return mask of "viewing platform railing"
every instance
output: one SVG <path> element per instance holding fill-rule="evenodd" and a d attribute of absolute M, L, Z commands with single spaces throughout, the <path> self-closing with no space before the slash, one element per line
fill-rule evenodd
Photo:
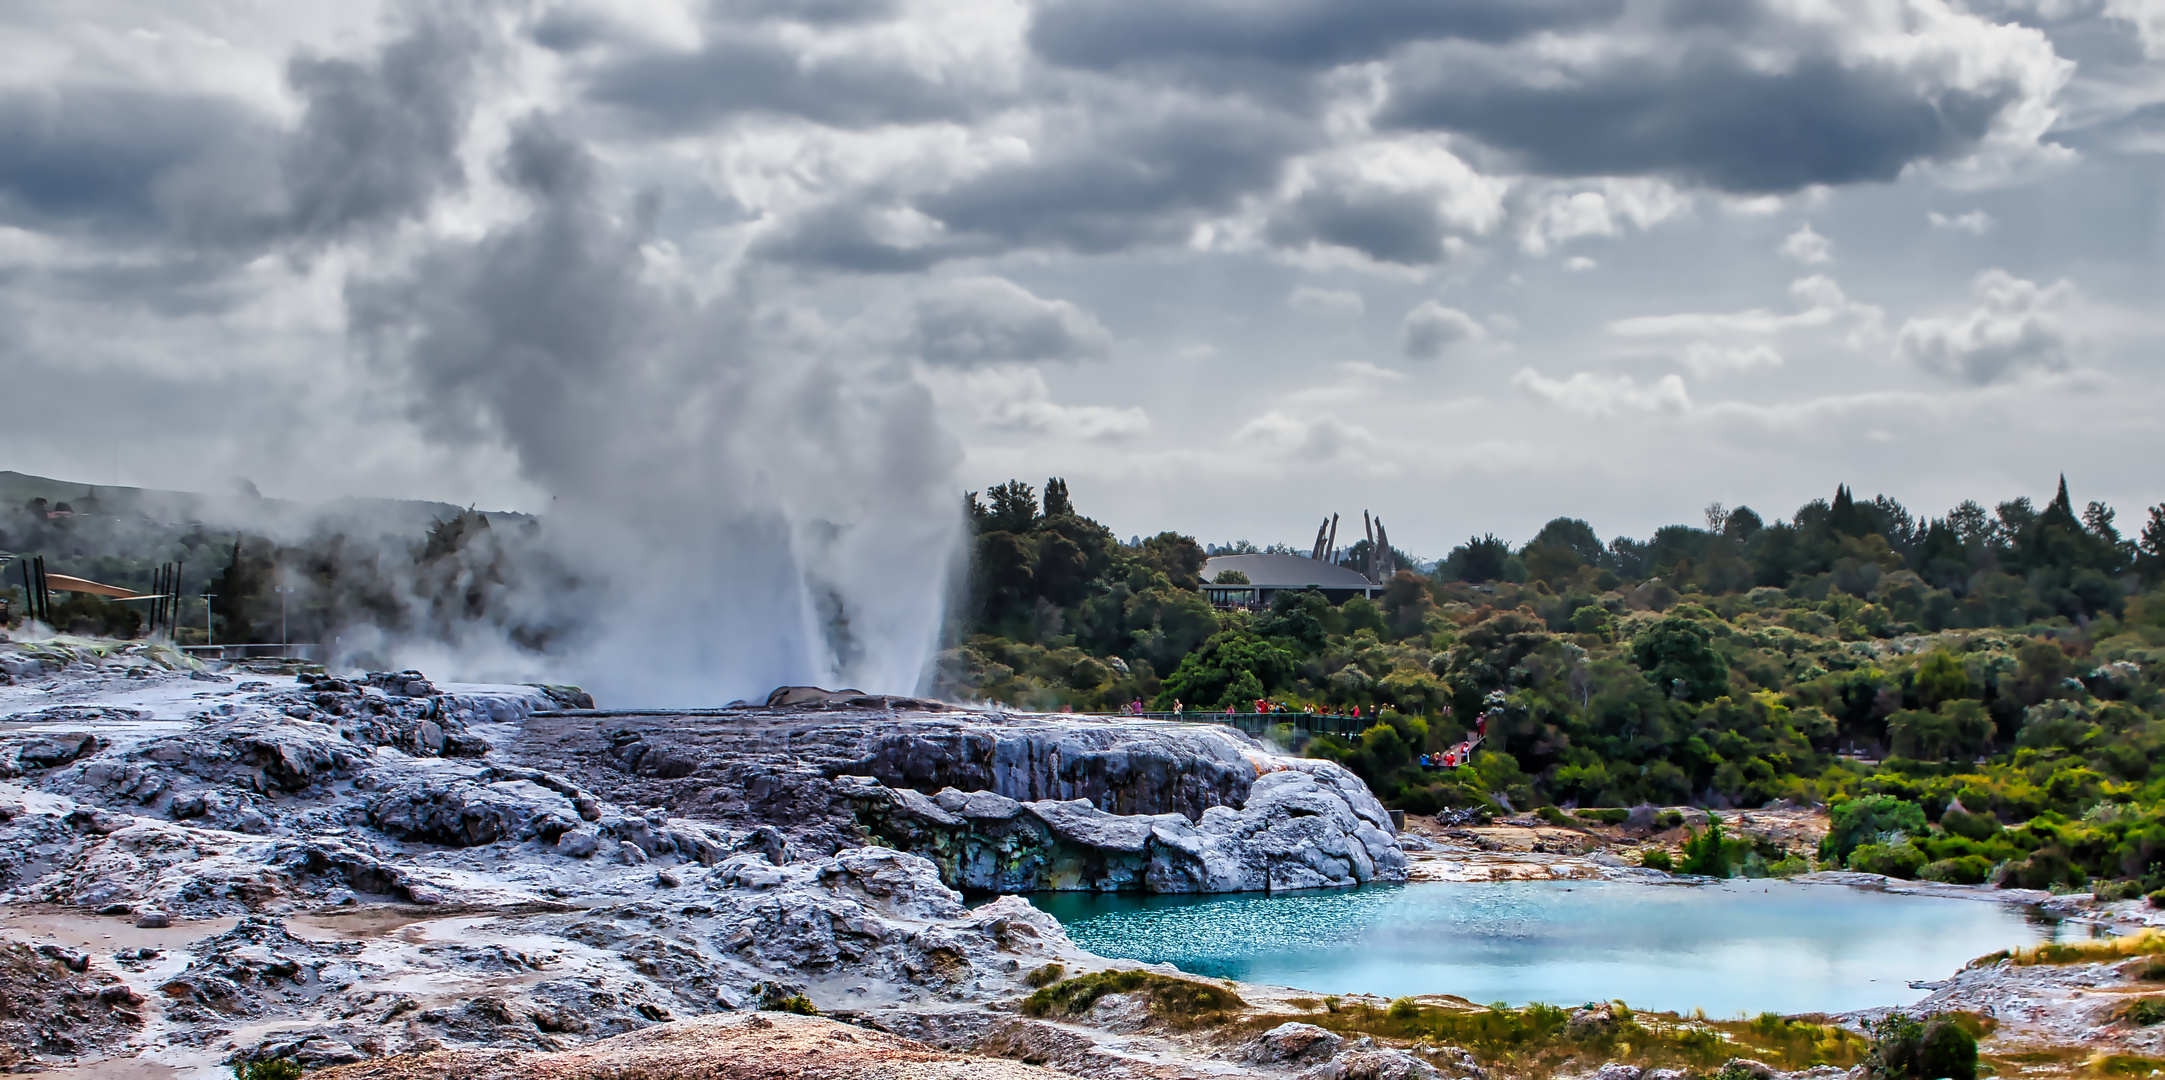
<path fill-rule="evenodd" d="M 1282 723 L 1311 734 L 1357 735 L 1377 722 L 1373 716 L 1357 717 L 1346 715 L 1294 712 L 1257 713 L 1252 710 L 1231 712 L 1205 711 L 1122 713 L 1098 715 L 1221 724 L 1231 726 L 1250 734 L 1266 734 Z"/>

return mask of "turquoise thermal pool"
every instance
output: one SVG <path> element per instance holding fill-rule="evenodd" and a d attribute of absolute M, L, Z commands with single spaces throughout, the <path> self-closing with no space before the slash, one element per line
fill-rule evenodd
<path fill-rule="evenodd" d="M 1477 1002 L 1576 1004 L 1613 998 L 1656 1011 L 1702 1008 L 1711 1016 L 1838 1011 L 1913 1002 L 1928 993 L 1909 982 L 1945 979 L 1977 955 L 2054 938 L 2056 927 L 2009 905 L 1967 899 L 1896 895 L 1825 885 L 1752 880 L 1709 884 L 1652 884 L 1609 882 L 1425 883 L 1339 891 L 1197 897 L 1067 893 L 1036 894 L 1031 901 L 1059 918 L 1079 945 L 1101 955 L 1172 964 L 1189 973 L 1307 989 L 1318 993 L 1455 994 Z"/>

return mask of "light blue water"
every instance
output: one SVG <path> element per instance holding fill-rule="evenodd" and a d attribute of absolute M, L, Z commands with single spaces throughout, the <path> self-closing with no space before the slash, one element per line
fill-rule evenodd
<path fill-rule="evenodd" d="M 1201 897 L 1047 893 L 1029 899 L 1061 920 L 1079 945 L 1101 955 L 1172 964 L 1190 973 L 1335 993 L 1454 994 L 1479 1002 L 1575 1004 L 1612 998 L 1654 1011 L 1704 1009 L 1712 1016 L 1840 1011 L 1913 1002 L 1929 991 L 1909 988 L 1908 981 L 1945 979 L 1978 955 L 2050 939 L 2055 928 L 2008 905 L 1971 900 L 1892 895 L 1831 886 L 1763 880 L 1697 885 L 1582 882 L 1432 883 L 1286 894 Z"/>

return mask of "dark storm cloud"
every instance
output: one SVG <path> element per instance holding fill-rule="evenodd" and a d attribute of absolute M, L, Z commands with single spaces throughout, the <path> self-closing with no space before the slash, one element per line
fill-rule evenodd
<path fill-rule="evenodd" d="M 1573 26 L 1611 17 L 1623 7 L 1619 0 L 1344 0 L 1055 0 L 1036 9 L 1028 39 L 1035 52 L 1059 64 L 1107 70 L 1140 63 L 1209 61 L 1258 63 L 1281 67 L 1322 68 L 1374 58 L 1408 42 L 1449 37 L 1497 43 L 1549 28 Z"/>
<path fill-rule="evenodd" d="M 1046 153 L 1026 163 L 1001 167 L 917 203 L 917 207 L 960 234 L 993 237 L 1012 245 L 1049 245 L 1082 252 L 1108 252 L 1139 245 L 1182 241 L 1201 218 L 1230 211 L 1242 197 L 1275 187 L 1288 157 L 1320 141 L 1320 135 L 1304 123 L 1275 113 L 1185 101 L 1154 117 L 1073 131 L 1054 126 L 1040 142 Z M 1096 114 L 1103 120 L 1119 111 L 1107 107 Z"/>
<path fill-rule="evenodd" d="M 713 7 L 713 12 L 742 18 L 789 21 L 822 26 L 843 25 L 890 20 L 900 13 L 898 0 L 717 0 Z"/>
<path fill-rule="evenodd" d="M 1661 175 L 1735 192 L 1785 192 L 1811 185 L 1891 180 L 1913 161 L 1950 160 L 1973 150 L 2023 90 L 2011 81 L 1980 91 L 1920 88 L 1911 74 L 1816 57 L 1777 71 L 1755 70 L 1733 51 L 1697 48 L 1673 64 L 1639 61 L 1583 79 L 1522 79 L 1495 63 L 1467 63 L 1463 56 L 1400 72 L 1380 121 L 1387 125 L 1464 132 L 1512 155 L 1527 169 L 1553 175 Z"/>
<path fill-rule="evenodd" d="M 928 362 L 958 366 L 974 366 L 1007 362 L 1072 361 L 1103 358 L 1110 348 L 1111 336 L 1093 315 L 1069 302 L 1043 299 L 1010 282 L 996 278 L 981 278 L 941 283 L 916 301 L 905 347 Z"/>
<path fill-rule="evenodd" d="M 184 175 L 222 157 L 260 158 L 256 119 L 224 99 L 123 89 L 59 87 L 44 91 L 10 91 L 0 99 L 0 217 L 29 227 L 79 226 L 98 233 L 121 234 L 171 228 L 174 216 L 188 208 L 180 197 Z"/>
<path fill-rule="evenodd" d="M 1447 232 L 1434 194 L 1355 187 L 1349 188 L 1330 187 L 1307 190 L 1272 215 L 1265 233 L 1274 244 L 1294 248 L 1319 243 L 1356 250 L 1377 261 L 1422 266 L 1442 259 Z"/>
<path fill-rule="evenodd" d="M 439 193 L 460 187 L 464 179 L 456 154 L 470 114 L 473 76 L 482 43 L 472 27 L 448 19 L 428 18 L 391 44 L 373 61 L 298 58 L 288 66 L 288 82 L 307 102 L 305 117 L 282 154 L 290 207 L 286 224 L 290 230 L 319 237 L 398 220 L 421 211 Z"/>
<path fill-rule="evenodd" d="M 903 273 L 919 271 L 967 252 L 952 243 L 902 245 L 880 237 L 871 220 L 875 210 L 859 202 L 834 202 L 797 216 L 753 249 L 761 257 L 796 265 L 832 268 L 862 273 Z M 986 250 L 986 245 L 977 244 L 975 250 Z"/>
<path fill-rule="evenodd" d="M 67 86 L 0 97 L 0 218 L 37 229 L 78 228 L 120 244 L 151 244 L 159 256 L 193 261 L 199 255 L 176 247 L 228 252 L 242 258 L 289 237 L 329 238 L 411 217 L 461 180 L 455 154 L 465 126 L 477 43 L 470 29 L 430 20 L 387 45 L 381 55 L 368 61 L 296 58 L 288 67 L 289 83 L 306 105 L 299 126 L 281 133 L 264 117 L 230 100 L 206 96 Z"/>
<path fill-rule="evenodd" d="M 760 112 L 796 116 L 838 128 L 962 118 L 973 113 L 983 98 L 971 88 L 929 79 L 900 65 L 858 57 L 808 64 L 790 47 L 754 34 L 718 32 L 695 52 L 664 54 L 627 53 L 597 73 L 589 90 L 591 99 L 650 129 L 671 132 L 695 130 L 732 115 Z"/>

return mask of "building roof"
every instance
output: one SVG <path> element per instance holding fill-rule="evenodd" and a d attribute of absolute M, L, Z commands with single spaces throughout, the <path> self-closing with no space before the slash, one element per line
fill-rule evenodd
<path fill-rule="evenodd" d="M 1201 576 L 1206 585 L 1213 582 L 1219 572 L 1236 569 L 1247 576 L 1252 587 L 1267 589 L 1300 589 L 1312 585 L 1326 589 L 1375 589 L 1376 584 L 1357 571 L 1327 562 L 1299 556 L 1276 554 L 1236 554 L 1211 557 L 1204 564 Z"/>

